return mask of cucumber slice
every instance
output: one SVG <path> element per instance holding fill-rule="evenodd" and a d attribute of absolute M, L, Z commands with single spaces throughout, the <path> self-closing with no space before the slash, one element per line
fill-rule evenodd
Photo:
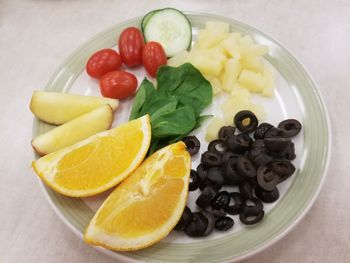
<path fill-rule="evenodd" d="M 159 42 L 163 47 L 167 56 L 171 57 L 187 49 L 191 46 L 192 36 L 192 30 L 191 25 L 189 21 L 185 15 L 181 12 L 175 9 L 171 8 L 164 8 L 166 9 L 156 10 L 151 16 L 150 14 L 148 20 L 146 14 L 144 28 L 143 32 L 146 42 L 153 41 Z"/>
<path fill-rule="evenodd" d="M 141 29 L 143 33 L 144 31 L 145 25 L 146 25 L 150 17 L 157 12 L 161 10 L 159 9 L 151 11 L 144 16 L 141 22 Z"/>

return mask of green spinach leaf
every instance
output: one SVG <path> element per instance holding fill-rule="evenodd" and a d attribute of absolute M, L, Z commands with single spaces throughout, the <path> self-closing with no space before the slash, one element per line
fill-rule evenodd
<path fill-rule="evenodd" d="M 135 96 L 129 119 L 131 120 L 136 118 L 141 117 L 142 109 L 144 109 L 144 104 L 153 97 L 155 96 L 156 92 L 156 91 L 153 85 L 150 81 L 145 78 L 144 78 Z"/>
<path fill-rule="evenodd" d="M 162 138 L 182 135 L 187 133 L 191 131 L 195 126 L 196 122 L 196 118 L 195 114 L 190 106 L 184 106 L 171 112 L 162 115 L 157 118 L 152 125 L 152 136 L 158 138 Z"/>
<path fill-rule="evenodd" d="M 158 70 L 157 77 L 158 87 L 156 90 L 152 83 L 145 78 L 142 82 L 136 94 L 130 116 L 130 120 L 149 114 L 151 118 L 152 134 L 152 139 L 149 154 L 168 144 L 179 140 L 201 125 L 203 121 L 210 117 L 209 115 L 199 116 L 202 110 L 212 102 L 212 89 L 210 83 L 203 77 L 199 71 L 188 63 L 176 68 L 167 66 L 163 66 Z"/>
<path fill-rule="evenodd" d="M 175 67 L 165 66 L 160 67 L 157 74 L 157 83 L 158 87 L 157 91 L 160 95 L 164 96 L 169 95 L 175 96 L 178 101 L 183 105 L 187 105 L 192 107 L 198 117 L 202 110 L 209 105 L 212 101 L 212 89 L 211 85 L 202 75 L 199 70 L 189 63 L 186 63 L 176 68 Z"/>

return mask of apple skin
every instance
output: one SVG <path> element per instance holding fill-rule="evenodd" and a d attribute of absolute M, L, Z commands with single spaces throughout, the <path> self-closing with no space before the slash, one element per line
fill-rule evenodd
<path fill-rule="evenodd" d="M 41 135 L 40 135 L 32 140 L 31 143 L 34 150 L 39 156 L 43 156 L 52 152 L 68 147 L 100 132 L 110 129 L 114 119 L 113 109 L 108 104 L 100 107 L 92 111 L 82 115 L 76 118 Z"/>
<path fill-rule="evenodd" d="M 114 112 L 119 106 L 119 101 L 115 99 L 106 98 L 100 97 L 79 95 L 64 93 L 56 92 L 38 91 L 34 91 L 31 100 L 30 105 L 30 109 L 33 114 L 39 119 L 44 122 L 54 125 L 58 125 L 63 124 L 78 117 L 95 109 L 103 105 L 109 104 Z"/>

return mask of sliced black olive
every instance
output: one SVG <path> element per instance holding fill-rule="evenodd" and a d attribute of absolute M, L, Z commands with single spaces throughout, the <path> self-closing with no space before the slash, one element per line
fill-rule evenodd
<path fill-rule="evenodd" d="M 265 151 L 264 147 L 255 147 L 257 148 L 252 148 L 249 150 L 248 157 L 251 161 L 254 161 L 255 158 L 261 154 L 265 153 Z"/>
<path fill-rule="evenodd" d="M 186 148 L 190 155 L 194 155 L 195 154 L 199 151 L 200 147 L 200 143 L 198 139 L 194 136 L 187 136 L 182 139 L 182 141 L 186 144 Z"/>
<path fill-rule="evenodd" d="M 244 203 L 243 204 L 242 213 L 246 214 L 247 215 L 255 215 L 263 211 L 263 205 L 261 201 L 259 199 L 255 198 L 250 198 L 252 199 L 246 199 Z"/>
<path fill-rule="evenodd" d="M 251 147 L 252 149 L 259 148 L 263 148 L 265 147 L 264 140 L 262 139 L 258 139 L 256 140 L 251 143 Z"/>
<path fill-rule="evenodd" d="M 203 153 L 201 159 L 201 163 L 203 164 L 203 168 L 207 168 L 211 167 L 218 166 L 222 165 L 222 158 L 220 154 L 209 151 L 207 151 Z"/>
<path fill-rule="evenodd" d="M 236 185 L 240 183 L 244 179 L 239 173 L 236 168 L 236 160 L 232 159 L 225 164 L 224 165 L 224 173 L 225 183 L 229 185 Z"/>
<path fill-rule="evenodd" d="M 231 152 L 226 152 L 222 157 L 223 162 L 224 164 L 232 160 L 235 161 L 241 156 L 240 154 L 236 154 Z"/>
<path fill-rule="evenodd" d="M 284 151 L 280 152 L 270 152 L 271 155 L 278 159 L 282 159 L 293 160 L 296 158 L 295 149 L 294 143 L 292 141 L 287 148 Z"/>
<path fill-rule="evenodd" d="M 274 160 L 274 159 L 275 158 L 270 155 L 264 152 L 261 153 L 257 156 L 255 157 L 253 163 L 254 161 L 254 164 L 258 166 L 265 165 L 269 163 Z"/>
<path fill-rule="evenodd" d="M 231 198 L 229 193 L 226 191 L 220 191 L 215 197 L 211 203 L 211 204 L 214 209 L 218 209 L 225 208 L 229 203 Z"/>
<path fill-rule="evenodd" d="M 294 119 L 288 119 L 283 121 L 278 124 L 278 128 L 284 132 L 284 136 L 287 137 L 291 137 L 295 136 L 301 131 L 302 127 L 301 123 L 298 121 Z"/>
<path fill-rule="evenodd" d="M 264 138 L 266 133 L 269 129 L 273 127 L 274 126 L 268 123 L 261 123 L 257 128 L 253 135 L 255 139 L 262 139 Z"/>
<path fill-rule="evenodd" d="M 184 230 L 187 226 L 192 220 L 193 215 L 192 214 L 191 210 L 186 206 L 181 217 L 179 221 L 175 227 L 174 229 L 177 230 Z"/>
<path fill-rule="evenodd" d="M 253 196 L 253 188 L 249 181 L 247 180 L 242 181 L 239 185 L 239 191 L 242 196 L 246 199 L 251 199 Z"/>
<path fill-rule="evenodd" d="M 262 211 L 256 215 L 247 215 L 243 213 L 240 213 L 239 218 L 242 223 L 246 225 L 251 225 L 255 224 L 259 222 L 263 219 L 264 215 L 264 211 Z"/>
<path fill-rule="evenodd" d="M 205 178 L 199 182 L 199 188 L 202 192 L 206 187 L 210 187 L 216 190 L 216 191 L 220 191 L 219 190 L 222 186 L 221 184 L 219 185 L 212 181 L 208 178 L 207 177 Z"/>
<path fill-rule="evenodd" d="M 294 160 L 296 157 L 295 150 L 295 146 L 293 142 L 291 142 L 291 143 L 288 148 L 287 148 L 285 152 L 282 153 L 282 157 L 287 159 L 290 160 Z"/>
<path fill-rule="evenodd" d="M 242 131 L 240 132 L 250 133 L 255 131 L 258 125 L 258 120 L 254 113 L 248 110 L 244 110 L 237 113 L 234 118 L 234 123 L 238 130 Z"/>
<path fill-rule="evenodd" d="M 215 197 L 217 193 L 217 192 L 213 187 L 209 186 L 208 186 L 204 188 L 202 192 L 199 196 L 196 201 L 196 204 L 200 207 L 204 209 L 205 208 L 209 206 Z"/>
<path fill-rule="evenodd" d="M 198 237 L 203 236 L 207 228 L 208 224 L 208 220 L 202 213 L 198 212 L 195 212 L 191 214 L 193 215 L 191 222 L 187 225 L 184 232 L 189 236 L 192 237 Z"/>
<path fill-rule="evenodd" d="M 257 173 L 257 179 L 258 185 L 262 188 L 267 191 L 271 191 L 275 188 L 278 183 L 280 179 L 279 175 L 264 165 L 263 165 L 259 167 Z"/>
<path fill-rule="evenodd" d="M 292 163 L 290 161 L 286 160 L 277 160 L 272 162 L 268 165 L 269 169 L 270 169 L 277 174 L 278 174 L 279 178 L 279 183 L 285 180 L 289 177 L 294 173 L 296 169 Z"/>
<path fill-rule="evenodd" d="M 199 186 L 200 178 L 198 174 L 195 170 L 191 170 L 190 174 L 189 191 L 195 191 Z"/>
<path fill-rule="evenodd" d="M 226 231 L 231 228 L 233 227 L 234 223 L 233 219 L 229 217 L 225 216 L 226 217 L 221 217 L 216 220 L 215 224 L 215 228 L 220 231 Z"/>
<path fill-rule="evenodd" d="M 247 158 L 243 157 L 241 157 L 237 160 L 236 167 L 241 176 L 245 177 L 246 178 L 252 178 L 256 176 L 256 169 L 252 162 Z"/>
<path fill-rule="evenodd" d="M 224 179 L 223 172 L 221 167 L 212 167 L 207 170 L 207 178 L 216 184 L 216 185 L 221 186 L 224 184 Z"/>
<path fill-rule="evenodd" d="M 253 189 L 258 186 L 257 179 L 255 176 L 254 178 L 250 178 L 246 180 L 250 183 L 250 184 Z"/>
<path fill-rule="evenodd" d="M 226 213 L 224 209 L 215 209 L 210 206 L 206 208 L 205 211 L 207 211 L 213 215 L 215 217 L 219 217 L 226 216 Z"/>
<path fill-rule="evenodd" d="M 241 194 L 237 192 L 233 192 L 231 193 L 230 194 L 231 199 L 233 202 L 232 206 L 231 204 L 230 206 L 231 201 L 225 208 L 224 211 L 231 215 L 235 215 L 240 213 L 241 209 L 243 208 L 243 204 L 244 200 Z"/>
<path fill-rule="evenodd" d="M 208 151 L 210 151 L 216 153 L 221 154 L 221 155 L 227 152 L 227 147 L 223 140 L 217 139 L 218 140 L 213 140 L 213 141 L 209 143 L 208 147 Z"/>
<path fill-rule="evenodd" d="M 248 149 L 249 149 L 251 142 L 251 138 L 246 134 L 240 134 L 238 135 L 233 135 L 231 136 L 225 141 L 228 148 L 234 153 L 242 154 L 242 153 Z"/>
<path fill-rule="evenodd" d="M 291 143 L 291 140 L 284 138 L 277 137 L 275 138 L 265 138 L 264 141 L 265 146 L 268 151 L 274 153 L 280 153 L 286 150 L 288 150 L 287 149 Z"/>
<path fill-rule="evenodd" d="M 218 133 L 218 137 L 219 139 L 224 141 L 229 137 L 232 135 L 234 135 L 236 128 L 232 126 L 224 126 L 222 127 L 221 127 Z"/>
<path fill-rule="evenodd" d="M 269 203 L 275 202 L 279 197 L 280 196 L 279 193 L 278 188 L 276 187 L 271 191 L 267 191 L 262 188 L 258 186 L 258 187 L 255 188 L 255 194 L 262 202 Z"/>
<path fill-rule="evenodd" d="M 250 134 L 244 133 L 239 133 L 241 134 L 237 134 L 238 139 L 243 141 L 241 142 L 244 142 L 246 148 L 247 146 L 248 150 L 250 148 L 253 141 L 253 139 L 248 135 Z"/>
<path fill-rule="evenodd" d="M 202 179 L 206 178 L 206 171 L 203 166 L 203 164 L 200 164 L 198 165 L 196 170 L 199 176 L 200 180 L 204 180 Z"/>
<path fill-rule="evenodd" d="M 208 224 L 206 229 L 202 236 L 208 236 L 214 229 L 215 224 L 215 220 L 214 215 L 207 211 L 203 210 L 202 212 L 201 210 L 202 215 L 208 220 Z"/>
<path fill-rule="evenodd" d="M 271 138 L 280 137 L 284 137 L 284 131 L 281 130 L 275 127 L 271 127 L 265 134 L 264 138 Z"/>

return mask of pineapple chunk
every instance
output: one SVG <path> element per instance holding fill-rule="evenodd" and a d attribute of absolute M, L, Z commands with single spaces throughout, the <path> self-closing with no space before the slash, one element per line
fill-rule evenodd
<path fill-rule="evenodd" d="M 245 58 L 241 60 L 242 65 L 244 69 L 252 70 L 253 71 L 258 73 L 262 73 L 264 69 L 264 67 L 262 59 L 259 57 L 255 57 L 253 58 Z"/>
<path fill-rule="evenodd" d="M 239 40 L 241 36 L 239 33 L 230 33 L 228 37 L 221 42 L 220 45 L 222 47 L 223 51 L 228 58 L 233 58 L 240 59 L 241 55 L 240 54 Z"/>
<path fill-rule="evenodd" d="M 218 133 L 221 127 L 222 127 L 226 124 L 224 122 L 221 118 L 215 117 L 214 116 L 208 125 L 206 130 L 205 139 L 208 142 L 212 141 L 218 138 Z"/>
<path fill-rule="evenodd" d="M 220 93 L 221 93 L 221 85 L 220 80 L 216 77 L 212 77 L 207 80 L 210 82 L 210 83 L 212 87 L 213 93 L 214 96 Z"/>
<path fill-rule="evenodd" d="M 246 87 L 240 83 L 236 82 L 236 84 L 235 82 L 232 90 L 231 93 L 231 95 L 235 95 L 238 92 L 246 92 L 250 97 L 250 93 Z"/>
<path fill-rule="evenodd" d="M 250 110 L 254 112 L 257 116 L 259 120 L 263 119 L 264 117 L 264 112 L 262 106 L 259 104 L 253 104 L 250 92 L 244 88 L 241 88 L 237 86 L 236 87 L 232 92 L 231 95 L 221 106 L 222 111 L 223 111 L 225 123 L 229 125 L 232 125 L 233 119 L 234 117 L 239 111 L 244 110 Z"/>
<path fill-rule="evenodd" d="M 240 62 L 236 59 L 228 59 L 225 64 L 224 70 L 221 76 L 222 89 L 228 92 L 231 92 L 239 74 L 241 70 L 241 66 Z"/>
<path fill-rule="evenodd" d="M 199 47 L 202 49 L 206 49 L 211 48 L 218 44 L 229 35 L 229 24 L 224 22 L 214 21 L 207 21 L 205 30 L 200 30 L 198 34 L 198 39 Z"/>
<path fill-rule="evenodd" d="M 168 66 L 177 67 L 187 62 L 188 62 L 189 54 L 190 53 L 186 50 L 185 50 L 174 56 L 170 58 L 167 62 L 167 64 Z"/>
<path fill-rule="evenodd" d="M 254 43 L 252 39 L 249 35 L 247 35 L 245 36 L 240 38 L 239 41 L 240 46 L 245 47 L 249 47 L 253 45 L 254 45 Z"/>
<path fill-rule="evenodd" d="M 243 57 L 247 59 L 261 56 L 267 53 L 268 53 L 269 50 L 267 46 L 263 45 L 252 44 L 254 45 L 242 46 L 241 47 L 241 52 Z"/>
<path fill-rule="evenodd" d="M 247 70 L 243 69 L 238 79 L 238 82 L 243 84 L 246 87 L 252 92 L 260 92 L 264 89 L 265 83 L 265 79 L 263 75 L 259 73 L 256 73 L 252 71 Z"/>
<path fill-rule="evenodd" d="M 272 69 L 265 67 L 263 71 L 263 75 L 265 79 L 265 85 L 263 90 L 262 91 L 262 95 L 268 97 L 272 97 L 274 93 L 275 85 L 274 77 Z"/>
<path fill-rule="evenodd" d="M 245 87 L 238 83 L 236 83 L 234 88 L 231 93 L 231 96 L 235 98 L 239 101 L 251 101 L 251 94 Z"/>
<path fill-rule="evenodd" d="M 189 62 L 191 62 L 202 74 L 216 76 L 220 74 L 223 67 L 222 63 L 221 61 L 212 59 L 206 55 L 201 52 L 203 51 L 199 51 L 195 51 L 190 53 Z"/>
<path fill-rule="evenodd" d="M 213 47 L 221 42 L 227 35 L 220 35 L 220 32 L 213 32 L 206 30 L 200 30 L 197 35 L 199 48 L 202 49 L 208 49 Z"/>
<path fill-rule="evenodd" d="M 201 55 L 202 54 L 207 57 L 214 60 L 218 61 L 224 66 L 227 60 L 227 59 L 223 52 L 219 47 L 217 47 L 210 49 L 201 51 Z"/>

